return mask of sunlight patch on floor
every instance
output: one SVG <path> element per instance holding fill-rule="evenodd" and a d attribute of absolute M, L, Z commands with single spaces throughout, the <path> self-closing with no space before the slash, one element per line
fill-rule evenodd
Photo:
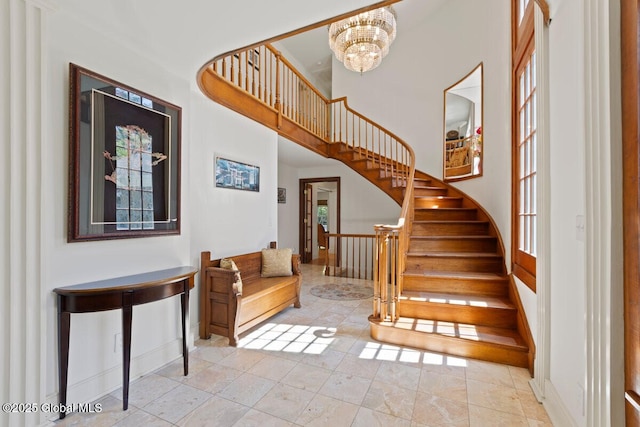
<path fill-rule="evenodd" d="M 286 324 L 267 323 L 239 340 L 238 347 L 248 349 L 256 349 L 285 352 L 290 353 L 321 354 L 334 341 L 334 337 L 337 330 L 335 327 L 309 326 Z"/>
<path fill-rule="evenodd" d="M 369 342 L 359 354 L 359 358 L 368 360 L 395 361 L 406 363 L 411 363 L 427 365 L 435 365 L 461 367 L 466 367 L 468 362 L 464 359 L 440 354 L 417 350 L 404 348 L 392 345 Z"/>

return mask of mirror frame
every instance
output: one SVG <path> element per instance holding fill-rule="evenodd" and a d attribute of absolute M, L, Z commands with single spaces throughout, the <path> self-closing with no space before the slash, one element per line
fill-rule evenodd
<path fill-rule="evenodd" d="M 455 83 L 444 90 L 443 101 L 443 178 L 445 182 L 459 181 L 479 177 L 483 175 L 483 154 L 484 150 L 483 145 L 484 107 L 484 78 L 483 63 L 482 61 L 467 74 Z M 447 94 L 473 75 L 479 70 L 480 74 L 480 115 L 479 126 L 477 120 L 474 120 L 472 134 L 463 138 L 456 138 L 454 144 L 452 139 L 447 139 Z M 470 163 L 458 167 L 470 167 L 469 172 L 451 175 L 447 175 L 448 170 L 453 168 L 447 167 L 448 157 L 450 158 L 454 152 L 461 152 L 466 150 L 468 154 L 464 157 L 468 159 Z M 478 159 L 477 166 L 474 166 L 476 157 Z M 478 116 L 474 112 L 474 117 Z"/>

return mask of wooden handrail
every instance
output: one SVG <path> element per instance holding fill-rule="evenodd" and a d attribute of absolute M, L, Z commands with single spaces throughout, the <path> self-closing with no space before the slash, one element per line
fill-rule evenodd
<path fill-rule="evenodd" d="M 412 148 L 399 137 L 360 113 L 350 108 L 345 97 L 330 100 L 317 90 L 299 71 L 269 43 L 236 51 L 216 57 L 200 71 L 199 86 L 207 93 L 202 81 L 204 73 L 212 73 L 234 88 L 243 92 L 275 113 L 277 118 L 276 128 L 280 130 L 285 118 L 328 144 L 344 144 L 363 160 L 370 161 L 378 167 L 383 175 L 391 178 L 393 186 L 405 189 L 400 217 L 396 225 L 376 225 L 376 264 L 374 274 L 375 300 L 373 317 L 377 320 L 395 320 L 396 314 L 395 305 L 402 288 L 402 280 L 413 212 L 415 165 L 415 154 Z"/>

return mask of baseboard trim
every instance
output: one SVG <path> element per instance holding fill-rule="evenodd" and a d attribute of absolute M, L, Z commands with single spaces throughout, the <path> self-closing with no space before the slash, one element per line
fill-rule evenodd
<path fill-rule="evenodd" d="M 557 391 L 553 385 L 549 380 L 545 380 L 544 391 L 544 398 L 536 383 L 532 380 L 530 384 L 537 399 L 542 403 L 554 426 L 578 427 L 578 425 L 570 414 Z"/>

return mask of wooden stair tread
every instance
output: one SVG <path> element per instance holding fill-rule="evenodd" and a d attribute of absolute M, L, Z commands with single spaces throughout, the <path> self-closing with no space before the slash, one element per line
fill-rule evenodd
<path fill-rule="evenodd" d="M 488 221 L 478 220 L 444 220 L 440 219 L 438 220 L 414 220 L 412 224 L 419 224 L 423 223 L 430 224 L 449 224 L 455 223 L 478 224 L 488 224 Z M 460 208 L 443 208 L 446 209 L 462 209 Z M 430 208 L 417 208 L 420 209 L 432 209 Z M 442 208 L 437 210 L 443 210 Z"/>
<path fill-rule="evenodd" d="M 508 297 L 500 297 L 484 295 L 469 295 L 449 293 L 443 293 L 419 291 L 403 291 L 399 298 L 409 302 L 423 302 L 438 304 L 447 304 L 457 306 L 465 306 L 481 308 L 488 308 L 514 310 L 515 306 L 509 301 Z"/>
<path fill-rule="evenodd" d="M 416 207 L 413 209 L 418 210 L 424 210 L 445 211 L 477 211 L 477 208 L 468 207 L 444 207 L 440 208 L 426 207 Z M 437 195 L 436 197 L 430 196 L 425 196 L 422 198 L 437 198 Z M 416 198 L 420 198 L 422 197 L 418 197 Z"/>
<path fill-rule="evenodd" d="M 480 258 L 502 258 L 500 254 L 495 253 L 481 252 L 432 252 L 434 251 L 427 252 L 423 252 L 413 251 L 407 253 L 407 256 L 418 257 L 440 257 L 463 258 L 467 258 L 471 257 Z"/>
<path fill-rule="evenodd" d="M 425 199 L 429 200 L 433 199 L 440 200 L 462 200 L 462 197 L 452 196 L 444 196 L 428 195 L 426 196 L 414 196 L 414 199 Z M 440 209 L 438 208 L 433 208 L 436 209 Z"/>
<path fill-rule="evenodd" d="M 409 271 L 404 271 L 404 276 L 439 278 L 456 279 L 470 279 L 486 281 L 506 281 L 507 277 L 500 274 L 488 272 L 460 272 L 438 271 Z"/>
<path fill-rule="evenodd" d="M 437 190 L 449 190 L 445 187 L 442 187 L 430 185 L 416 185 L 414 181 L 414 189 L 418 189 Z"/>
<path fill-rule="evenodd" d="M 456 340 L 468 341 L 502 347 L 506 347 L 521 352 L 528 352 L 528 346 L 516 330 L 477 325 L 471 325 L 452 322 L 445 322 L 436 320 L 401 317 L 396 322 L 380 322 L 381 326 L 399 329 L 427 335 L 435 335 L 445 337 Z"/>
<path fill-rule="evenodd" d="M 496 239 L 496 236 L 486 235 L 426 235 L 415 235 L 414 234 L 410 235 L 410 239 L 423 240 L 445 240 L 458 239 L 481 240 L 485 240 Z"/>

